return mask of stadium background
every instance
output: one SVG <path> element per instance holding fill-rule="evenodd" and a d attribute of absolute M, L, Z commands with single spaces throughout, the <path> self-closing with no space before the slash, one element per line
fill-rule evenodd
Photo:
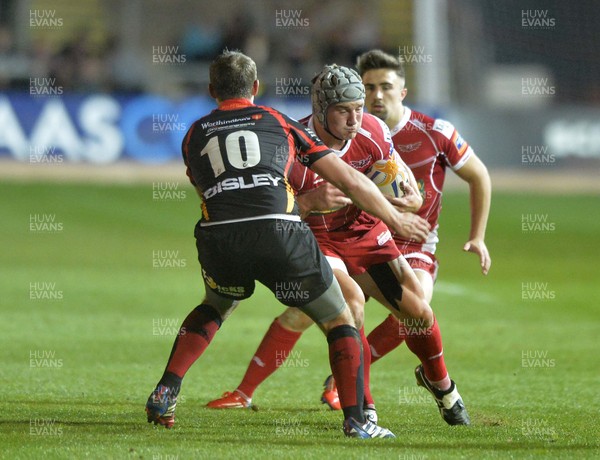
<path fill-rule="evenodd" d="M 88 163 L 109 163 L 126 158 L 145 163 L 162 163 L 179 159 L 179 141 L 193 119 L 213 107 L 206 94 L 207 68 L 212 57 L 225 46 L 242 49 L 256 59 L 263 88 L 259 99 L 297 117 L 307 114 L 310 79 L 325 62 L 352 66 L 358 53 L 376 47 L 402 55 L 407 65 L 408 105 L 452 120 L 490 167 L 511 167 L 536 172 L 574 164 L 600 155 L 598 108 L 600 101 L 600 59 L 596 50 L 598 21 L 593 2 L 578 2 L 576 8 L 558 1 L 547 4 L 463 0 L 414 2 L 407 0 L 364 2 L 348 0 L 323 2 L 229 1 L 212 8 L 206 2 L 102 1 L 4 1 L 0 10 L 0 87 L 3 91 L 0 109 L 6 122 L 0 133 L 0 156 L 30 162 L 50 162 L 52 155 Z"/>
<path fill-rule="evenodd" d="M 513 457 L 574 455 L 589 458 L 598 447 L 598 426 L 589 407 L 597 407 L 597 365 L 598 309 L 595 267 L 600 161 L 600 20 L 595 2 L 456 0 L 209 1 L 103 0 L 2 0 L 0 7 L 0 177 L 3 255 L 0 264 L 2 297 L 0 333 L 5 365 L 0 379 L 12 403 L 1 412 L 0 432 L 6 455 L 18 458 L 133 457 L 170 458 L 280 455 L 287 458 L 340 454 L 394 458 Z M 352 65 L 358 52 L 377 47 L 405 57 L 409 107 L 451 120 L 489 168 L 495 189 L 487 241 L 494 261 L 489 277 L 482 279 L 472 258 L 459 252 L 469 232 L 467 187 L 449 173 L 439 252 L 442 266 L 433 304 L 444 331 L 451 366 L 475 417 L 474 431 L 448 432 L 409 378 L 413 362 L 405 350 L 382 362 L 373 380 L 384 420 L 402 437 L 403 450 L 375 443 L 371 451 L 346 445 L 331 428 L 339 418 L 315 407 L 326 364 L 318 331 L 306 332 L 290 365 L 256 393 L 264 407 L 252 414 L 215 414 L 201 409 L 204 402 L 237 385 L 252 351 L 278 308 L 263 290 L 228 322 L 228 329 L 190 373 L 177 439 L 145 428 L 140 408 L 160 371 L 179 322 L 200 295 L 191 229 L 200 209 L 180 162 L 179 144 L 191 122 L 214 107 L 206 92 L 208 64 L 223 47 L 239 48 L 257 60 L 262 89 L 257 101 L 299 118 L 309 112 L 309 81 L 325 62 Z M 385 312 L 368 304 L 367 325 L 373 327 Z"/>

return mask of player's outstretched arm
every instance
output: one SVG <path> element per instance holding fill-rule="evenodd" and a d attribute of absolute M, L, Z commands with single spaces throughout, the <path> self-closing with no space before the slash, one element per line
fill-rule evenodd
<path fill-rule="evenodd" d="M 368 213 L 379 218 L 390 227 L 391 230 L 398 232 L 401 230 L 402 223 L 398 212 L 380 192 L 376 185 L 362 173 L 355 170 L 340 159 L 336 155 L 330 154 L 315 161 L 311 166 L 312 170 L 346 194 L 356 205 Z"/>
<path fill-rule="evenodd" d="M 457 175 L 469 184 L 470 194 L 471 225 L 469 239 L 464 245 L 463 250 L 477 254 L 480 259 L 482 273 L 486 275 L 490 269 L 491 263 L 491 258 L 485 243 L 485 233 L 489 214 L 491 199 L 491 180 L 487 169 L 481 160 L 473 153 L 463 166 L 456 171 Z"/>

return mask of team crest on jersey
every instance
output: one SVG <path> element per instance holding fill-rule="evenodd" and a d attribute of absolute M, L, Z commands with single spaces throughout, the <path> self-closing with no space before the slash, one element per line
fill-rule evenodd
<path fill-rule="evenodd" d="M 254 120 L 257 120 L 262 118 L 262 114 L 254 114 L 252 116 L 251 114 L 251 118 Z"/>
<path fill-rule="evenodd" d="M 408 153 L 413 151 L 417 149 L 423 144 L 420 140 L 419 142 L 408 144 L 401 144 L 397 145 L 397 149 L 399 152 Z"/>
<path fill-rule="evenodd" d="M 363 159 L 355 161 L 350 161 L 349 163 L 354 169 L 358 169 L 359 170 L 369 165 L 370 159 L 366 158 L 364 159 Z"/>

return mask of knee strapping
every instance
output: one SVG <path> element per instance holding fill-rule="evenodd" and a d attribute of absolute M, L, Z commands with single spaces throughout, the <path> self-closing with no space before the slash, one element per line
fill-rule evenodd
<path fill-rule="evenodd" d="M 388 263 L 382 263 L 370 267 L 367 271 L 385 298 L 391 305 L 394 309 L 399 309 L 398 304 L 402 299 L 403 288 Z"/>

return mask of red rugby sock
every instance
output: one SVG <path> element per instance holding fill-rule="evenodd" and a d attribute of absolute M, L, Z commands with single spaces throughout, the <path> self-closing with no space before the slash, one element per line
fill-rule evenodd
<path fill-rule="evenodd" d="M 375 362 L 396 348 L 403 343 L 405 339 L 402 325 L 396 317 L 390 314 L 387 318 L 370 333 L 367 338 L 370 347 L 371 355 L 371 364 Z"/>
<path fill-rule="evenodd" d="M 274 320 L 255 353 L 240 384 L 237 389 L 243 393 L 249 398 L 251 398 L 256 388 L 282 365 L 289 355 L 302 333 L 288 330 L 281 326 L 277 319 Z"/>
<path fill-rule="evenodd" d="M 364 389 L 364 403 L 365 407 L 370 406 L 374 406 L 374 401 L 371 393 L 370 386 L 370 375 L 371 353 L 368 341 L 364 333 L 364 325 L 359 331 L 361 341 L 363 350 L 363 367 Z"/>
<path fill-rule="evenodd" d="M 347 325 L 343 325 L 332 328 L 327 335 L 327 339 L 329 346 L 329 356 L 331 369 L 337 385 L 340 402 L 345 418 L 353 417 L 360 422 L 364 422 L 363 406 L 364 400 L 364 388 L 362 362 L 362 349 L 360 335 L 354 327 Z"/>
<path fill-rule="evenodd" d="M 203 304 L 195 308 L 185 319 L 181 327 L 172 349 L 165 372 L 173 373 L 180 378 L 183 378 L 189 368 L 203 353 L 208 346 L 221 325 L 221 320 L 220 316 L 212 307 Z"/>
<path fill-rule="evenodd" d="M 429 328 L 425 329 L 418 327 L 410 327 L 410 321 L 405 321 L 406 341 L 408 347 L 420 360 L 423 366 L 425 375 L 430 382 L 435 382 L 444 381 L 448 375 L 443 356 L 443 348 L 441 334 L 437 321 L 434 316 L 434 324 Z"/>

